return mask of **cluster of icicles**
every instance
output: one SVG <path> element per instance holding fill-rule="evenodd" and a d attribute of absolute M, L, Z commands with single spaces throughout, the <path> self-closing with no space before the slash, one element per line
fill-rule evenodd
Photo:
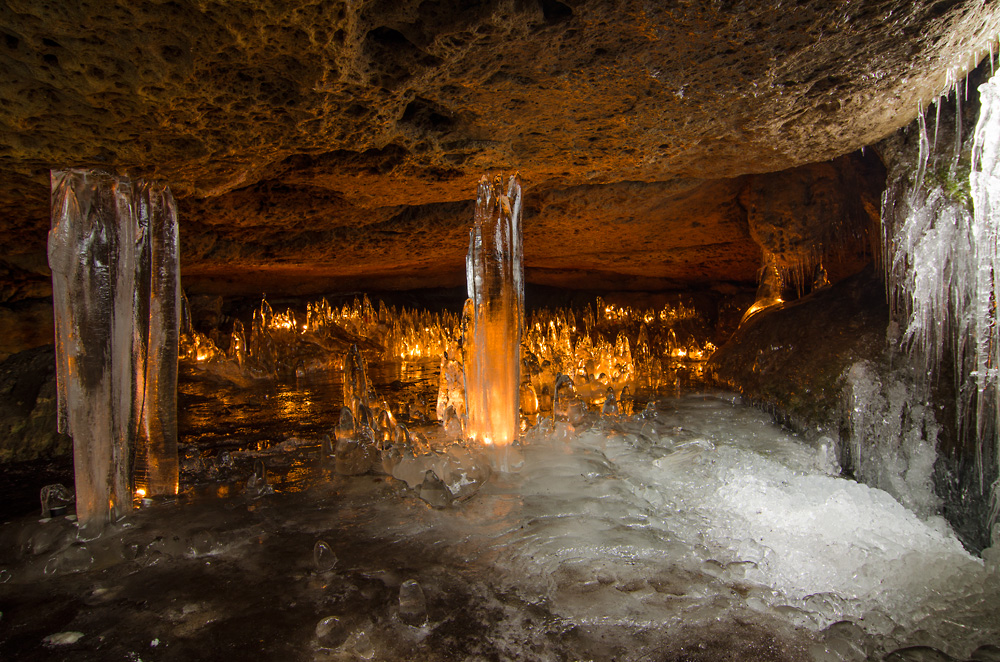
<path fill-rule="evenodd" d="M 960 83 L 953 76 L 948 92 L 954 93 L 956 124 L 953 128 L 940 123 L 941 105 L 951 97 L 946 92 L 934 103 L 936 110 L 931 128 L 923 111 L 919 116 L 919 152 L 914 163 L 902 163 L 891 175 L 883 201 L 883 240 L 886 276 L 901 343 L 923 366 L 927 375 L 936 378 L 946 373 L 945 366 L 953 366 L 960 435 L 976 448 L 980 490 L 985 490 L 996 474 L 996 456 L 1000 455 L 997 431 L 1000 408 L 1000 334 L 996 306 L 997 275 L 1000 271 L 1000 83 L 991 80 L 979 87 L 981 110 L 970 142 L 963 130 Z M 997 507 L 998 484 L 993 485 L 993 499 Z"/>

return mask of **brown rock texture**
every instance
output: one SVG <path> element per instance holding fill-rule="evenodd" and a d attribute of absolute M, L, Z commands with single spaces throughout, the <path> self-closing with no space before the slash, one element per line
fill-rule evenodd
<path fill-rule="evenodd" d="M 718 383 L 741 393 L 750 402 L 765 406 L 800 430 L 813 429 L 818 425 L 833 429 L 830 433 L 836 435 L 844 373 L 856 361 L 880 362 L 886 349 L 886 330 L 889 324 L 889 308 L 886 302 L 884 285 L 870 268 L 850 278 L 785 306 L 760 313 L 738 328 L 729 341 L 713 354 L 708 364 L 708 371 Z"/>
<path fill-rule="evenodd" d="M 883 165 L 869 152 L 868 156 L 856 153 L 825 162 L 796 167 L 782 172 L 751 176 L 748 184 L 741 194 L 740 201 L 746 211 L 750 236 L 764 250 L 774 255 L 779 267 L 800 290 L 809 285 L 817 265 L 824 265 L 834 282 L 859 271 L 871 258 L 873 242 L 877 244 L 881 201 L 886 175 Z"/>
<path fill-rule="evenodd" d="M 16 461 L 23 461 L 65 456 L 72 450 L 69 436 L 58 434 L 56 424 L 56 385 L 54 347 L 50 344 L 14 354 L 0 363 L 0 464 Z"/>
<path fill-rule="evenodd" d="M 28 272 L 10 277 L 44 282 L 44 238 L 47 227 L 47 170 L 54 167 L 89 166 L 167 181 L 180 199 L 185 271 L 209 290 L 231 279 L 233 287 L 407 287 L 460 281 L 470 198 L 483 171 L 519 169 L 538 216 L 526 222 L 525 257 L 530 280 L 567 285 L 589 280 L 640 289 L 699 281 L 752 281 L 756 257 L 736 195 L 740 177 L 826 161 L 871 144 L 914 118 L 917 108 L 945 88 L 949 70 L 962 74 L 981 58 L 1000 29 L 1000 6 L 975 0 L 890 0 L 790 3 L 784 0 L 648 3 L 631 0 L 352 1 L 296 0 L 124 2 L 5 0 L 0 5 L 0 221 L 6 238 L 0 259 Z"/>

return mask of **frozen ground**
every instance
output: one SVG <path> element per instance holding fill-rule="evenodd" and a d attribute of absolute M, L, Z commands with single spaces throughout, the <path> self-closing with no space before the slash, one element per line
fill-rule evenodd
<path fill-rule="evenodd" d="M 656 414 L 620 419 L 592 416 L 574 429 L 562 424 L 537 428 L 505 459 L 516 471 L 495 474 L 471 499 L 446 508 L 432 508 L 404 483 L 384 475 L 338 476 L 319 460 L 318 439 L 293 438 L 267 457 L 281 467 L 277 493 L 252 498 L 243 492 L 251 450 L 203 460 L 202 479 L 177 502 L 138 510 L 120 529 L 86 545 L 75 542 L 72 521 L 24 519 L 0 526 L 0 658 L 24 660 L 192 660 L 251 656 L 259 660 L 867 660 L 1000 659 L 1000 581 L 982 562 L 966 553 L 941 520 L 922 521 L 883 492 L 837 477 L 829 448 L 812 448 L 722 393 L 658 400 Z"/>

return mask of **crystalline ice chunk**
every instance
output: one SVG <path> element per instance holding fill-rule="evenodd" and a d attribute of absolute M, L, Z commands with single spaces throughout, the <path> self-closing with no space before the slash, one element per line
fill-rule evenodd
<path fill-rule="evenodd" d="M 419 491 L 420 498 L 435 508 L 445 508 L 451 505 L 453 497 L 447 486 L 437 475 L 433 470 L 426 472 Z"/>

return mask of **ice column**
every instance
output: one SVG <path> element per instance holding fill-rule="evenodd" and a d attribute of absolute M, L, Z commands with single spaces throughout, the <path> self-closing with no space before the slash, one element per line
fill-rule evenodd
<path fill-rule="evenodd" d="M 49 262 L 53 276 L 59 430 L 73 437 L 77 508 L 81 538 L 97 537 L 106 522 L 116 520 L 132 507 L 134 469 L 150 494 L 177 493 L 176 424 L 176 371 L 179 285 L 178 281 L 176 215 L 169 191 L 90 170 L 67 170 L 51 172 L 52 221 L 48 244 Z"/>
<path fill-rule="evenodd" d="M 136 488 L 144 488 L 148 496 L 176 495 L 179 485 L 179 470 L 177 446 L 177 380 L 181 299 L 179 267 L 179 242 L 176 205 L 170 190 L 163 185 L 141 184 L 137 190 L 137 218 L 146 220 L 137 225 L 147 228 L 148 236 L 139 264 L 136 292 L 137 311 L 136 328 L 145 338 L 145 365 L 136 366 L 137 393 L 144 392 L 136 456 Z M 139 480 L 144 469 L 145 486 Z"/>
<path fill-rule="evenodd" d="M 466 262 L 468 298 L 463 315 L 463 344 L 468 436 L 488 444 L 506 445 L 515 440 L 518 430 L 520 371 L 520 348 L 524 315 L 521 223 L 521 189 L 519 175 L 510 176 L 505 192 L 502 178 L 499 174 L 490 181 L 485 175 L 479 182 L 474 220 Z"/>
<path fill-rule="evenodd" d="M 47 246 L 52 274 L 56 336 L 58 419 L 59 431 L 73 436 L 77 510 L 81 538 L 96 538 L 106 521 L 117 519 L 132 506 L 129 441 L 132 424 L 132 346 L 131 327 L 134 274 L 132 258 L 134 249 L 131 223 L 119 231 L 118 217 L 131 218 L 131 187 L 103 173 L 80 171 L 52 171 L 52 225 Z"/>

